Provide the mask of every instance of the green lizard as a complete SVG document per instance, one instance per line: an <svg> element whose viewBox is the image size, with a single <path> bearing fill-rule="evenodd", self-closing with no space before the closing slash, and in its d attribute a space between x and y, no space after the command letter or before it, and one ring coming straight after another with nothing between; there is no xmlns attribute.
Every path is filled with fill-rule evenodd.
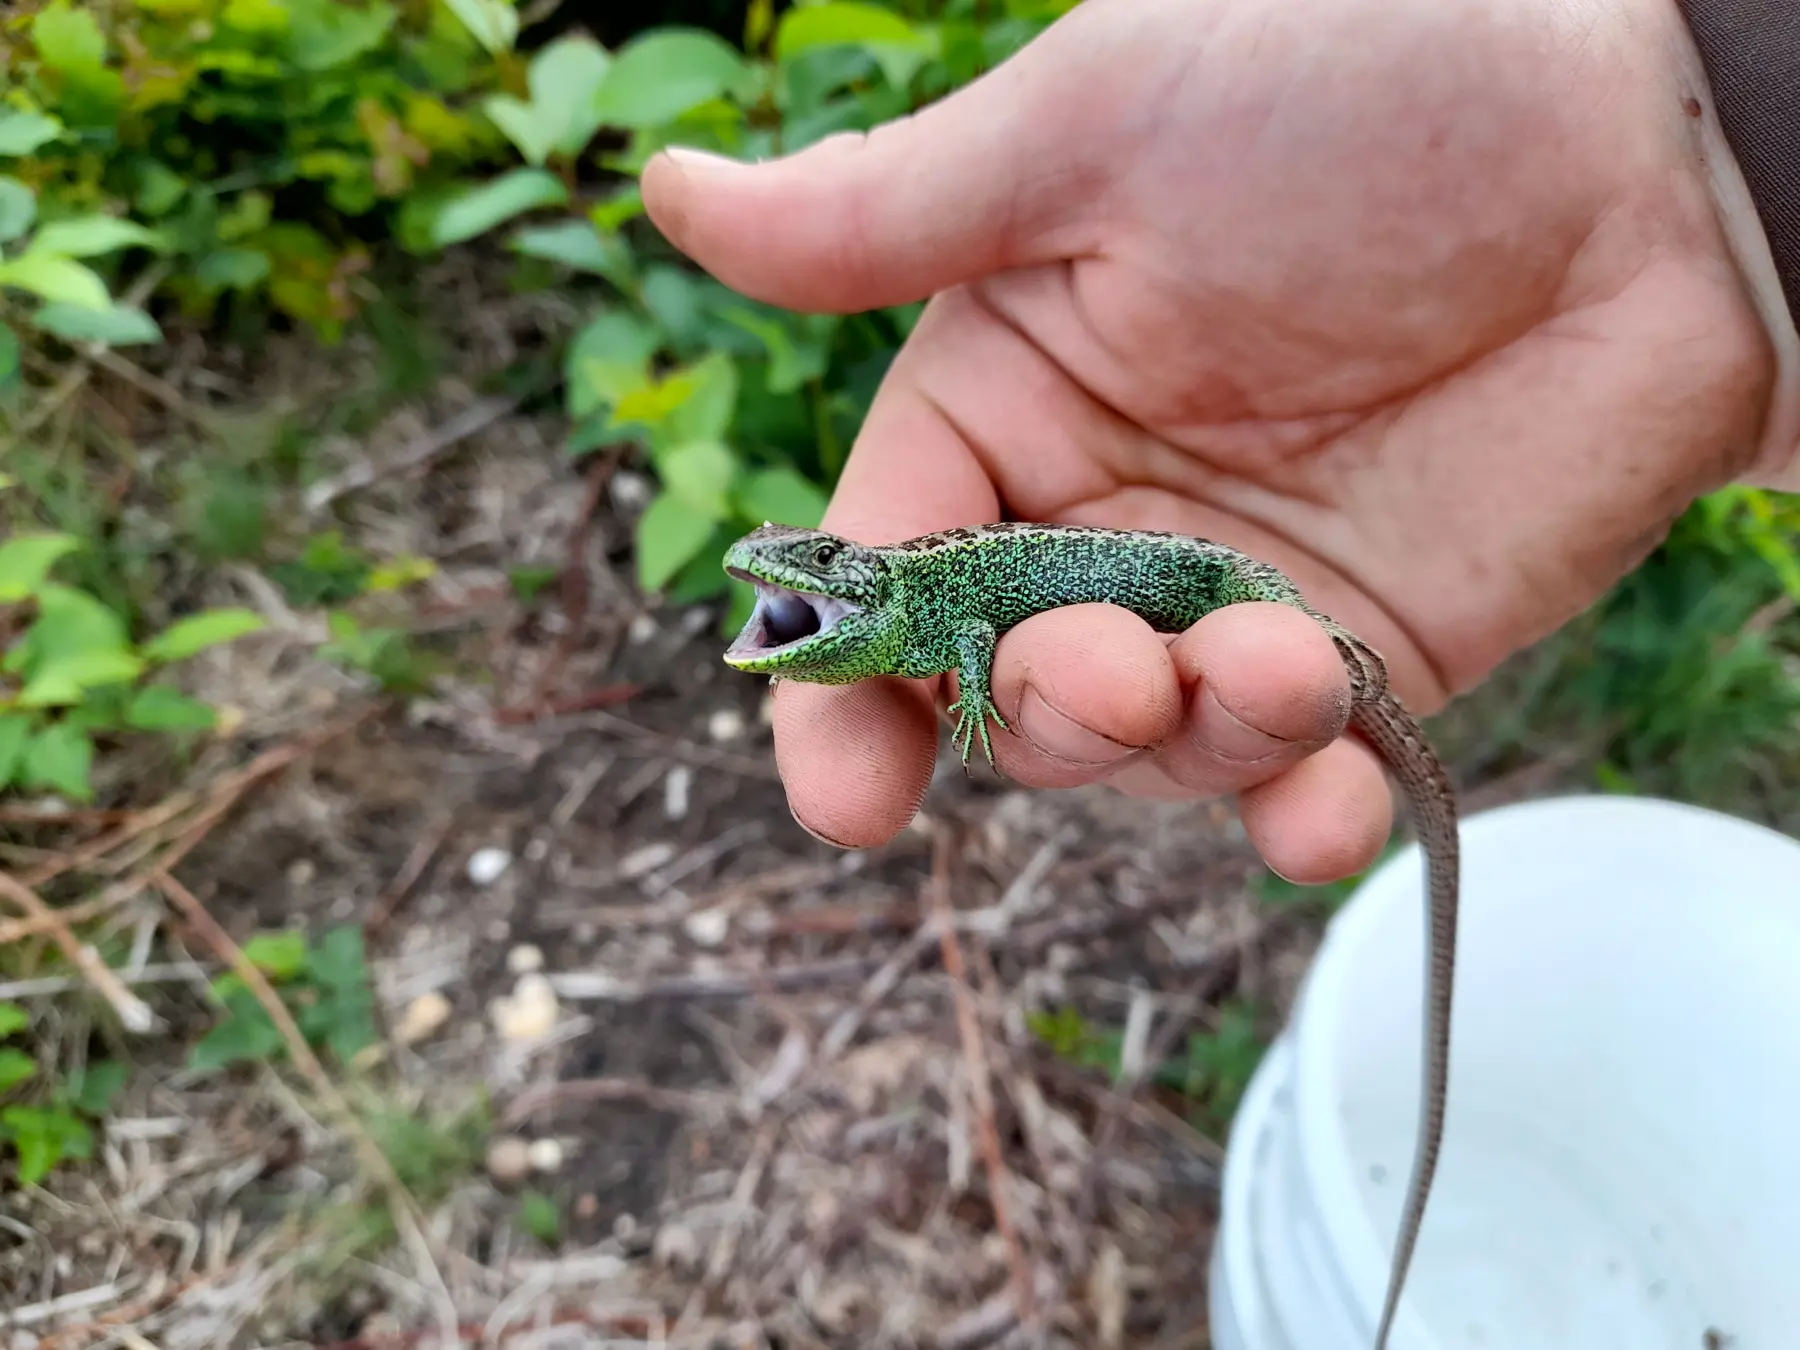
<svg viewBox="0 0 1800 1350"><path fill-rule="evenodd" d="M1223 545L1169 533L1018 523L949 529L885 547L861 545L821 531L766 524L734 543L723 562L727 573L756 587L756 607L724 659L739 670L822 684L848 684L879 675L923 678L956 671L959 689L953 738L966 767L976 736L993 764L988 721L1007 727L991 697L991 669L997 641L1008 629L1037 613L1079 603L1121 605L1163 633L1181 632L1214 610L1236 603L1270 601L1291 605L1317 620L1332 639L1348 671L1353 701L1349 724L1374 746L1402 787L1427 859L1428 927L1422 1105L1413 1173L1401 1221L1374 1350L1385 1349L1417 1238L1440 1149L1446 1102L1459 883L1458 819L1453 787L1420 726L1389 689L1385 662L1371 647L1307 604L1297 587L1279 570Z"/></svg>

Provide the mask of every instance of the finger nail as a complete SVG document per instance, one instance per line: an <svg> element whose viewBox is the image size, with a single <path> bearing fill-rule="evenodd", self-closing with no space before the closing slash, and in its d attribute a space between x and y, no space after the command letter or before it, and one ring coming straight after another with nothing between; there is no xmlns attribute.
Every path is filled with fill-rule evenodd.
<svg viewBox="0 0 1800 1350"><path fill-rule="evenodd" d="M830 847L846 851L852 850L853 846L831 838L810 826L790 809L790 815L798 826L811 837L817 841Z"/></svg>
<svg viewBox="0 0 1800 1350"><path fill-rule="evenodd" d="M1283 739L1253 727L1229 711L1208 688L1201 687L1189 734L1194 743L1223 761L1236 764L1254 764L1272 757L1291 753L1299 743Z"/></svg>
<svg viewBox="0 0 1800 1350"><path fill-rule="evenodd" d="M1067 762L1084 765L1104 765L1114 763L1131 755L1135 747L1125 746L1084 725L1053 705L1032 685L1027 682L1022 691L1017 716L1017 726L1021 735L1039 750Z"/></svg>
<svg viewBox="0 0 1800 1350"><path fill-rule="evenodd" d="M682 170L696 169L704 172L723 167L740 167L742 163L726 156L690 147L675 146L665 148L662 153Z"/></svg>

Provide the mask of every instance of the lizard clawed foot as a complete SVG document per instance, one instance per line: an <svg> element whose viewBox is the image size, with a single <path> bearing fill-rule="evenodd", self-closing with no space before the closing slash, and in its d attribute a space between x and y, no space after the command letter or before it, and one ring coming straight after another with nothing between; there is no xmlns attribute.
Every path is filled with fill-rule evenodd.
<svg viewBox="0 0 1800 1350"><path fill-rule="evenodd" d="M962 764L966 775L975 735L979 735L986 759L991 768L997 769L987 722L990 717L1003 731L1011 729L990 699L982 696L978 713L965 706L967 698L960 699L946 709L947 713L958 715L951 742L959 751Z"/></svg>

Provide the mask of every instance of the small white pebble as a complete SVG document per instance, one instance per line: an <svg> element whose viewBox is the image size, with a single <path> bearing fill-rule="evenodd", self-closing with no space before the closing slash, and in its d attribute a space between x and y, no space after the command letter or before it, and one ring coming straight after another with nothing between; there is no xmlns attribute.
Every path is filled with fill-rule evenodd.
<svg viewBox="0 0 1800 1350"><path fill-rule="evenodd" d="M290 886L301 888L310 884L316 876L316 867L313 861L307 858L300 858L291 863L286 870L286 878Z"/></svg>
<svg viewBox="0 0 1800 1350"><path fill-rule="evenodd" d="M626 855L618 864L618 875L625 880L634 880L661 867L674 858L678 850L671 842L663 841L641 846Z"/></svg>
<svg viewBox="0 0 1800 1350"><path fill-rule="evenodd" d="M683 928L690 940L703 947L716 947L726 939L730 925L730 915L721 908L712 908L690 914L683 922Z"/></svg>
<svg viewBox="0 0 1800 1350"><path fill-rule="evenodd" d="M545 1036L554 1028L558 1010L555 993L548 979L541 974L529 973L520 977L511 996L494 1000L490 1009L495 1027L503 1039L515 1042L535 1041Z"/></svg>
<svg viewBox="0 0 1800 1350"><path fill-rule="evenodd" d="M342 922L348 920L356 913L358 906L356 900L348 895L339 895L328 908L328 916L335 921Z"/></svg>
<svg viewBox="0 0 1800 1350"><path fill-rule="evenodd" d="M598 927L590 921L579 921L570 930L570 940L577 944L584 945L593 943L598 938Z"/></svg>
<svg viewBox="0 0 1800 1350"><path fill-rule="evenodd" d="M622 510L634 510L647 505L653 492L652 484L646 476L630 470L621 470L614 473L609 484L609 494L614 504Z"/></svg>
<svg viewBox="0 0 1800 1350"><path fill-rule="evenodd" d="M689 637L695 637L712 628L716 622L715 612L705 607L694 607L683 614L679 622L680 632Z"/></svg>
<svg viewBox="0 0 1800 1350"><path fill-rule="evenodd" d="M414 1044L433 1034L446 1023L452 1012L451 1002L440 992L432 991L421 995L408 1005L394 1029L395 1039L402 1045Z"/></svg>
<svg viewBox="0 0 1800 1350"><path fill-rule="evenodd" d="M722 708L713 712L708 721L708 735L713 741L722 743L734 740L742 736L746 727L745 719L740 711L734 708Z"/></svg>
<svg viewBox="0 0 1800 1350"><path fill-rule="evenodd" d="M699 1257L699 1242L692 1230L679 1224L666 1224L657 1231L652 1246L653 1259L657 1264L678 1268L690 1268L697 1264Z"/></svg>
<svg viewBox="0 0 1800 1350"><path fill-rule="evenodd" d="M513 975L521 975L541 970L545 961L541 949L532 944L520 944L509 951L507 959L507 968Z"/></svg>
<svg viewBox="0 0 1800 1350"><path fill-rule="evenodd" d="M509 921L503 918L496 918L488 923L484 931L484 935L488 941L496 944L504 942L510 937L511 929Z"/></svg>
<svg viewBox="0 0 1800 1350"><path fill-rule="evenodd" d="M628 639L632 645L642 645L654 639L659 634L659 626L653 616L647 613L640 613L631 620L627 631Z"/></svg>
<svg viewBox="0 0 1800 1350"><path fill-rule="evenodd" d="M513 859L512 854L506 849L489 846L477 850L470 856L467 866L467 875L475 885L484 887L493 883L508 869Z"/></svg>
<svg viewBox="0 0 1800 1350"><path fill-rule="evenodd" d="M536 1172L548 1174L559 1170L564 1160L564 1150L560 1142L552 1137L533 1140L529 1147L529 1157L530 1165Z"/></svg>
<svg viewBox="0 0 1800 1350"><path fill-rule="evenodd" d="M527 862L535 863L543 861L549 855L550 845L548 840L541 837L530 839L525 848L523 855Z"/></svg>
<svg viewBox="0 0 1800 1350"><path fill-rule="evenodd" d="M615 1217L612 1227L613 1236L622 1240L628 1239L637 1231L638 1223L634 1215L628 1212L622 1212ZM580 1199L587 1200L593 1198L585 1195ZM580 1202L578 1202L578 1213L580 1208Z"/></svg>
<svg viewBox="0 0 1800 1350"><path fill-rule="evenodd" d="M666 818L673 822L685 819L689 809L689 797L693 776L693 769L685 764L679 764L670 770L664 782L664 810Z"/></svg>
<svg viewBox="0 0 1800 1350"><path fill-rule="evenodd" d="M503 1136L492 1141L487 1151L486 1164L490 1178L496 1183L502 1185L513 1185L524 1179L531 1169L530 1147L525 1140L512 1136Z"/></svg>

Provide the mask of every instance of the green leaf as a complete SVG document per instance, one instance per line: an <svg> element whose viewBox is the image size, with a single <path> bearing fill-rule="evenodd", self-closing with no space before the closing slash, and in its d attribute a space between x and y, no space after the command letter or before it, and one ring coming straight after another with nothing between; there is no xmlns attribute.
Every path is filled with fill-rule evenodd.
<svg viewBox="0 0 1800 1350"><path fill-rule="evenodd" d="M57 119L36 113L0 107L0 157L21 157L30 155L62 134L62 123Z"/></svg>
<svg viewBox="0 0 1800 1350"><path fill-rule="evenodd" d="M672 441L721 440L731 426L737 403L739 380L736 365L728 354L715 351L698 361L684 372L690 377L691 390L685 400L669 413L664 430Z"/></svg>
<svg viewBox="0 0 1800 1350"><path fill-rule="evenodd" d="M309 955L307 965L310 976L322 986L340 991L364 989L369 981L361 927L348 923L327 930Z"/></svg>
<svg viewBox="0 0 1800 1350"><path fill-rule="evenodd" d="M0 321L0 397L17 382L21 369L21 349L17 337L9 326ZM0 481L0 490L10 485L9 481Z"/></svg>
<svg viewBox="0 0 1800 1350"><path fill-rule="evenodd" d="M445 0L446 5L483 47L490 53L497 54L511 50L519 29L519 16L509 0Z"/></svg>
<svg viewBox="0 0 1800 1350"><path fill-rule="evenodd" d="M435 244L444 247L473 238L526 211L566 203L568 194L561 181L543 169L519 168L447 202L433 222L432 237Z"/></svg>
<svg viewBox="0 0 1800 1350"><path fill-rule="evenodd" d="M41 307L31 317L33 325L71 343L99 343L106 346L138 345L159 342L163 335L155 321L141 309L119 305L104 309L93 309L55 301Z"/></svg>
<svg viewBox="0 0 1800 1350"><path fill-rule="evenodd" d="M212 1028L188 1053L188 1066L193 1071L206 1074L239 1062L273 1059L283 1054L286 1047L285 1039L250 992L240 987L228 1001L228 1009L225 1018Z"/></svg>
<svg viewBox="0 0 1800 1350"><path fill-rule="evenodd" d="M565 356L567 412L578 421L604 406L615 404L648 381L648 362L659 346L657 334L645 322L623 311L606 310L594 318L576 335Z"/></svg>
<svg viewBox="0 0 1800 1350"><path fill-rule="evenodd" d="M0 1093L4 1093L33 1076L37 1071L37 1064L32 1056L14 1047L0 1047Z"/></svg>
<svg viewBox="0 0 1800 1350"><path fill-rule="evenodd" d="M748 477L736 496L740 511L748 519L806 528L816 528L822 519L827 503L826 494L792 468L782 466L759 469Z"/></svg>
<svg viewBox="0 0 1800 1350"><path fill-rule="evenodd" d="M392 5L378 2L355 6L340 4L295 6L287 42L288 53L295 66L304 71L322 71L345 65L379 46L395 23L397 13Z"/></svg>
<svg viewBox="0 0 1800 1350"><path fill-rule="evenodd" d="M308 954L305 934L297 929L288 929L281 932L257 934L244 944L243 951L247 959L275 983L283 983L293 980L306 968Z"/></svg>
<svg viewBox="0 0 1800 1350"><path fill-rule="evenodd" d="M655 128L739 87L747 72L739 51L709 32L686 29L666 29L642 34L621 48L599 88L593 112L600 124L630 129Z"/></svg>
<svg viewBox="0 0 1800 1350"><path fill-rule="evenodd" d="M607 52L593 38L569 34L550 43L533 57L527 76L531 99L529 105L507 95L492 96L483 106L489 117L509 137L529 164L539 167L553 153L573 156L585 146L602 122L596 110L599 90L612 62Z"/></svg>
<svg viewBox="0 0 1800 1350"><path fill-rule="evenodd" d="M38 252L34 246L12 260L0 264L0 286L12 286L36 295L47 302L62 302L98 310L110 309L111 300L105 283L97 273L82 263L64 257Z"/></svg>
<svg viewBox="0 0 1800 1350"><path fill-rule="evenodd" d="M78 802L89 802L93 796L90 777L94 748L82 730L59 722L45 728L32 739L27 749L23 769L23 781L26 786L48 788Z"/></svg>
<svg viewBox="0 0 1800 1350"><path fill-rule="evenodd" d="M644 591L657 592L707 545L714 531L714 519L692 507L671 492L663 492L653 499L637 522L636 553L639 581Z"/></svg>
<svg viewBox="0 0 1800 1350"><path fill-rule="evenodd" d="M921 66L939 52L936 35L914 28L903 16L877 5L840 0L834 3L792 8L785 13L777 30L774 48L777 61L785 65L805 52L836 46L853 46L866 51L880 64L891 87L904 88Z"/></svg>
<svg viewBox="0 0 1800 1350"><path fill-rule="evenodd" d="M52 222L39 229L32 242L31 251L73 258L98 256L130 247L161 247L161 235L133 221L97 214Z"/></svg>
<svg viewBox="0 0 1800 1350"><path fill-rule="evenodd" d="M144 731L210 730L216 723L218 717L212 707L165 686L154 685L138 690L125 710L124 719L127 726Z"/></svg>
<svg viewBox="0 0 1800 1350"><path fill-rule="evenodd" d="M228 289L242 291L249 290L269 276L271 269L270 257L260 250L245 248L226 248L209 254L201 260L195 271L196 278L207 291L215 293Z"/></svg>
<svg viewBox="0 0 1800 1350"><path fill-rule="evenodd" d="M26 673L51 660L93 649L129 650L130 644L123 620L101 601L83 591L46 580L37 589L38 618L22 641L8 655L8 669ZM11 664L17 652L17 664Z"/></svg>
<svg viewBox="0 0 1800 1350"><path fill-rule="evenodd" d="M129 1066L116 1061L102 1060L89 1063L85 1070L71 1085L70 1103L75 1109L92 1118L102 1118L108 1113L117 1095L129 1078Z"/></svg>
<svg viewBox="0 0 1800 1350"><path fill-rule="evenodd" d="M68 653L43 663L34 673L16 699L17 705L24 708L42 708L79 703L87 689L132 681L142 672L144 662L132 653L119 649L98 648Z"/></svg>
<svg viewBox="0 0 1800 1350"><path fill-rule="evenodd" d="M178 621L149 641L142 649L143 655L152 662L165 663L186 659L205 649L263 629L266 625L262 616L248 609L225 608L207 611Z"/></svg>
<svg viewBox="0 0 1800 1350"><path fill-rule="evenodd" d="M0 1040L30 1027L31 1019L26 1008L16 1002L0 1001Z"/></svg>
<svg viewBox="0 0 1800 1350"><path fill-rule="evenodd" d="M717 440L702 440L679 445L659 457L657 467L666 489L689 507L714 521L729 515L729 493L738 465L728 446Z"/></svg>
<svg viewBox="0 0 1800 1350"><path fill-rule="evenodd" d="M550 225L520 229L511 236L509 243L513 250L524 255L548 260L575 269L600 275L623 289L628 284L633 263L629 248L617 236L601 237L590 224L579 220L569 220Z"/></svg>
<svg viewBox="0 0 1800 1350"><path fill-rule="evenodd" d="M527 1190L520 1196L519 1207L520 1222L527 1232L546 1246L554 1245L560 1240L561 1226L560 1214L554 1202L536 1190Z"/></svg>
<svg viewBox="0 0 1800 1350"><path fill-rule="evenodd" d="M11 176L0 176L0 243L10 242L23 236L35 219L37 207L35 193L21 181Z"/></svg>
<svg viewBox="0 0 1800 1350"><path fill-rule="evenodd" d="M781 319L763 316L745 308L739 307L725 311L721 316L727 322L753 335L761 342L769 357L768 388L773 393L789 392L824 374L830 360L825 344L802 336L799 341ZM793 316L797 321L804 322L803 316Z"/></svg>
<svg viewBox="0 0 1800 1350"><path fill-rule="evenodd" d="M19 535L0 544L0 604L13 603L32 595L43 582L56 562L81 547L80 541L71 535L60 533L32 533Z"/></svg>
<svg viewBox="0 0 1800 1350"><path fill-rule="evenodd" d="M37 13L31 27L33 41L44 64L57 71L86 73L99 69L106 60L106 44L97 22L88 11L71 6L67 0L56 0Z"/></svg>
<svg viewBox="0 0 1800 1350"><path fill-rule="evenodd" d="M0 1095L36 1075L38 1067L34 1057L14 1047L0 1046Z"/></svg>
<svg viewBox="0 0 1800 1350"><path fill-rule="evenodd" d="M32 719L23 715L8 713L0 713L0 789L6 788L14 779L23 761L25 751L33 725Z"/></svg>
<svg viewBox="0 0 1800 1350"><path fill-rule="evenodd" d="M589 212L589 218L595 228L605 234L614 233L631 220L643 215L645 211L640 187L633 181L616 192L610 197L594 205Z"/></svg>
<svg viewBox="0 0 1800 1350"><path fill-rule="evenodd" d="M0 1129L11 1139L19 1159L18 1170L20 1183L36 1184L66 1156L85 1157L91 1152L92 1132L85 1124L64 1109L16 1106L0 1111Z"/></svg>

